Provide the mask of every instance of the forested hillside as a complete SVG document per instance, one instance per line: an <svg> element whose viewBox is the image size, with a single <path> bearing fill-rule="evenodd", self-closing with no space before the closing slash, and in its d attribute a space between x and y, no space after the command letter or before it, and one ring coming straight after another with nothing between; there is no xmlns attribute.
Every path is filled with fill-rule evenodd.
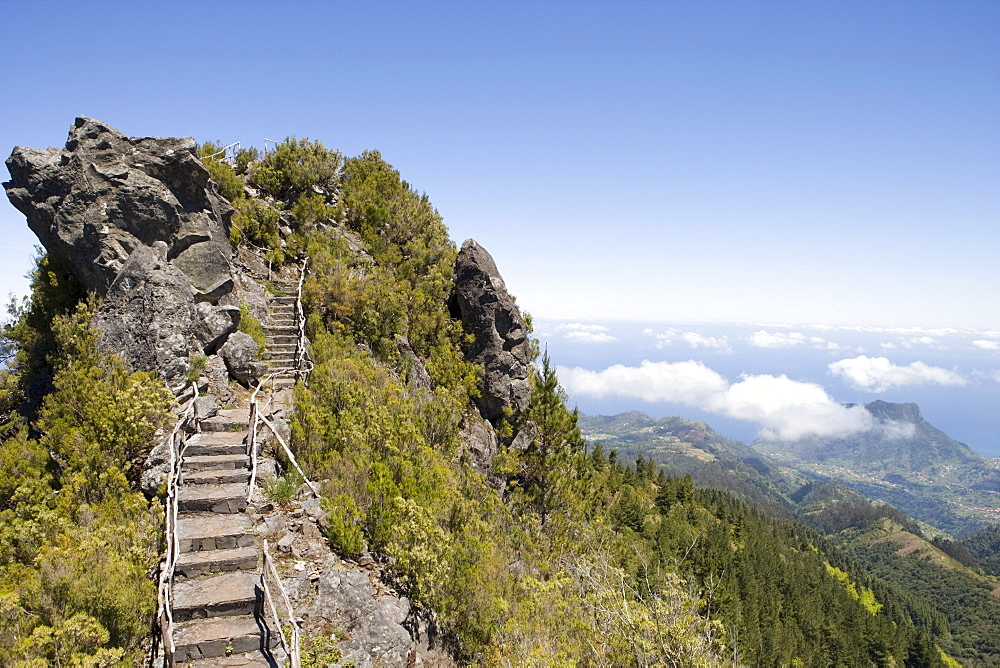
<svg viewBox="0 0 1000 668"><path fill-rule="evenodd" d="M472 241L457 249L434 207L373 150L349 159L317 142L290 138L263 156L249 149L227 157L212 142L200 146L201 161L232 210L224 215L230 244L264 258L275 267L309 258L304 292L312 368L308 382L296 385L290 441L309 478L321 481L329 547L347 557L364 555L385 565L384 578L433 618L457 663L478 665L947 665L937 645L947 636L948 620L788 515L777 519L728 492L696 489L690 475L670 477L648 457L628 458L585 441L549 361L530 337L530 319L518 311L487 252ZM172 401L160 369L136 370L100 346L92 324L98 300L72 287L70 272L42 256L30 300L13 306L4 338L13 355L2 377L6 430L0 452L0 633L4 665L136 665L142 661L154 609L162 499L139 492L142 463ZM747 476L746 482L780 509L786 489ZM193 354L185 368L196 375L199 363Z"/></svg>
<svg viewBox="0 0 1000 668"><path fill-rule="evenodd" d="M1000 580L996 579L997 527L985 529L961 540L945 538L940 529L913 519L891 505L872 501L845 484L813 478L788 468L742 444L721 437L704 424L673 417L651 418L635 411L614 416L587 416L580 418L586 434L643 460L653 461L675 475L687 473L701 485L734 492L758 512L773 518L796 518L821 535L855 565L848 570L869 573L892 598L899 600L949 654L972 665L995 665L1000 657L1000 649L994 639L1000 637L996 619L1000 604ZM946 506L950 497L942 495L937 502Z"/></svg>

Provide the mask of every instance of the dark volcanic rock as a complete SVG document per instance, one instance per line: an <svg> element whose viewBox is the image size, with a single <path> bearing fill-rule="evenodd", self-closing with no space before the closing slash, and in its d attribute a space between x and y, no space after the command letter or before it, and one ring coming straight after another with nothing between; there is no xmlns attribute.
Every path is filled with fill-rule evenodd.
<svg viewBox="0 0 1000 668"><path fill-rule="evenodd" d="M94 118L78 117L72 126L64 149L15 148L7 162L12 179L4 185L10 200L24 215L49 254L66 265L85 287L103 299L94 323L102 332L99 340L102 351L121 355L133 369L156 371L174 386L183 381L192 355L215 353L238 327L241 302L247 302L255 312L267 313L263 288L240 274L231 261L233 253L228 241L229 219L233 211L195 154L196 144L192 138L130 138Z"/></svg>
<svg viewBox="0 0 1000 668"><path fill-rule="evenodd" d="M257 361L258 346L251 336L242 332L236 332L229 336L226 342L219 350L219 355L224 361L232 377L244 384L248 384L266 374L267 368L266 364Z"/></svg>
<svg viewBox="0 0 1000 668"><path fill-rule="evenodd" d="M480 383L481 397L477 400L482 415L496 425L508 411L520 411L527 407L530 396L529 368L531 353L525 323L517 306L510 296L490 254L473 240L467 240L462 246L455 263L455 291L452 299L454 308L461 317L465 331L475 336L466 349L467 359L483 366L484 374Z"/></svg>
<svg viewBox="0 0 1000 668"><path fill-rule="evenodd" d="M140 246L133 251L109 288L94 320L94 324L101 332L99 342L102 350L120 355L132 369L158 370L169 383L178 381L188 370L189 343L193 338L198 315L191 286L184 274L165 259L163 243L156 248Z"/></svg>
<svg viewBox="0 0 1000 668"><path fill-rule="evenodd" d="M477 414L473 413L463 417L460 427L459 437L462 443L466 444L472 466L479 473L488 476L492 475L492 463L499 450L497 436L491 424Z"/></svg>
<svg viewBox="0 0 1000 668"><path fill-rule="evenodd" d="M167 258L186 274L200 298L215 300L233 287L229 259L232 253L226 228L233 209L219 192L195 154L196 144L192 138L130 138L111 127L93 119L78 116L63 150L16 147L6 163L12 179L4 184L10 201L27 217L30 226L50 254L66 262L80 281L89 289L103 295L112 284L135 249L161 241L167 244Z"/></svg>

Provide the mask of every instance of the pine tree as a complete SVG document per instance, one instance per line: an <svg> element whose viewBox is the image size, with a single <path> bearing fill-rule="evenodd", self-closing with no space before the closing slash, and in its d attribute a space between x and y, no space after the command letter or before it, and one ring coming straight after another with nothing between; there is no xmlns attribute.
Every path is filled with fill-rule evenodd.
<svg viewBox="0 0 1000 668"><path fill-rule="evenodd" d="M579 470L585 459L585 443L577 425L578 411L567 409L565 402L567 397L561 388L546 351L543 356L541 373L533 376L531 401L525 413L525 420L534 424L538 433L522 456L523 472L523 489L544 524L552 512L564 508L568 498L575 496L573 492L579 479Z"/></svg>

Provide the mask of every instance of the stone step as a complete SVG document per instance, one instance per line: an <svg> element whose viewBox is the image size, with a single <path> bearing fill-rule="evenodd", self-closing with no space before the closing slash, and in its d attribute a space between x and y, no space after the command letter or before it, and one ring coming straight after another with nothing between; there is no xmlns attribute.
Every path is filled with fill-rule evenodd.
<svg viewBox="0 0 1000 668"><path fill-rule="evenodd" d="M215 485L190 485L182 486L178 491L178 509L183 512L241 513L246 508L247 485L239 483L230 483Z"/></svg>
<svg viewBox="0 0 1000 668"><path fill-rule="evenodd" d="M279 354L269 355L267 361L270 368L273 372L275 366L279 366L283 364L289 364L294 365L297 357L293 354Z"/></svg>
<svg viewBox="0 0 1000 668"><path fill-rule="evenodd" d="M275 335L266 337L266 346L269 348L274 345L280 345L295 344L298 339L297 335Z"/></svg>
<svg viewBox="0 0 1000 668"><path fill-rule="evenodd" d="M195 471L188 473L184 473L181 480L182 484L192 485L234 484L232 483L246 484L249 480L251 474L250 470L243 468L236 469L227 469Z"/></svg>
<svg viewBox="0 0 1000 668"><path fill-rule="evenodd" d="M279 645L270 649L225 657L209 658L194 661L185 665L185 668L277 668L288 665L288 658Z"/></svg>
<svg viewBox="0 0 1000 668"><path fill-rule="evenodd" d="M187 515L178 517L177 530L179 548L182 553L187 552L226 550L254 545L252 522L244 513L228 514Z"/></svg>
<svg viewBox="0 0 1000 668"><path fill-rule="evenodd" d="M244 572L234 572L215 576L179 581L173 585L173 618L178 621L226 616L253 615L257 606L260 578L259 574Z"/></svg>
<svg viewBox="0 0 1000 668"><path fill-rule="evenodd" d="M179 624L175 627L174 638L176 650L175 658L179 661L193 661L196 666L235 666L270 665L261 653L260 658L263 663L242 663L199 661L199 659L234 658L238 655L250 652L260 652L264 647L266 636L271 635L273 643L277 643L277 634L269 634L262 622L252 616L230 616L204 619L197 619Z"/></svg>
<svg viewBox="0 0 1000 668"><path fill-rule="evenodd" d="M223 455L189 456L185 456L182 465L182 473L186 474L190 472L212 470L221 470L245 468L250 465L249 458L245 452L241 454Z"/></svg>
<svg viewBox="0 0 1000 668"><path fill-rule="evenodd" d="M230 409L220 410L216 416L201 421L201 428L203 432L233 431L245 431L248 427L248 409Z"/></svg>
<svg viewBox="0 0 1000 668"><path fill-rule="evenodd" d="M176 566L176 577L192 578L211 573L222 573L238 571L258 571L257 551L254 545L235 548L195 551L180 554Z"/></svg>
<svg viewBox="0 0 1000 668"><path fill-rule="evenodd" d="M244 453L246 449L245 436L242 432L220 431L222 432L206 432L189 437L186 442L185 456L193 456L230 455Z"/></svg>
<svg viewBox="0 0 1000 668"><path fill-rule="evenodd" d="M265 332L265 335L273 335L296 336L298 331L297 326L291 325L283 325L279 326L273 325L264 325L263 328Z"/></svg>
<svg viewBox="0 0 1000 668"><path fill-rule="evenodd" d="M297 348L297 343L275 343L267 346L267 352L270 354L280 353L285 352L294 354Z"/></svg>

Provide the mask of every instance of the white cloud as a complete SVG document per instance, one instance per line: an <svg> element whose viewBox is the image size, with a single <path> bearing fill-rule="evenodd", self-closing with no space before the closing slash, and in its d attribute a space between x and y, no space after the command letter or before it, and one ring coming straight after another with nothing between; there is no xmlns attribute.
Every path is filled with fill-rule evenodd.
<svg viewBox="0 0 1000 668"><path fill-rule="evenodd" d="M931 366L919 361L903 366L893 364L890 360L884 357L870 357L862 355L854 358L840 360L828 365L830 372L841 377L855 388L879 393L895 387L920 384L963 385L967 383L966 379L956 372L940 367Z"/></svg>
<svg viewBox="0 0 1000 668"><path fill-rule="evenodd" d="M785 376L746 375L731 385L728 380L700 362L690 361L676 363L643 361L638 367L615 365L602 371L561 367L557 370L564 386L570 393L596 397L613 396L631 397L650 402L679 402L713 413L755 422L762 426L762 436L793 441L807 435L836 436L868 430L873 427L873 417L861 406L848 407L835 402L819 385L791 380Z"/></svg>
<svg viewBox="0 0 1000 668"><path fill-rule="evenodd" d="M702 335L696 332L685 332L680 335L681 340L687 343L693 348L704 348L725 350L729 349L728 336L716 337L711 337Z"/></svg>
<svg viewBox="0 0 1000 668"><path fill-rule="evenodd" d="M561 335L568 340L579 343L604 343L617 341L618 338L608 333L609 329L601 325L590 325L579 323L565 323L557 326L554 330L555 334Z"/></svg>
<svg viewBox="0 0 1000 668"><path fill-rule="evenodd" d="M900 344L905 348L910 349L921 347L925 347L942 350L946 350L948 348L941 344L938 340L931 336L927 335L909 338L900 340Z"/></svg>
<svg viewBox="0 0 1000 668"><path fill-rule="evenodd" d="M971 374L975 379L980 380L991 381L1000 383L1000 370L985 371L975 370Z"/></svg>
<svg viewBox="0 0 1000 668"><path fill-rule="evenodd" d="M904 440L912 438L916 432L916 425L911 422L901 422L893 420L883 420L877 425L877 429L886 440Z"/></svg>
<svg viewBox="0 0 1000 668"><path fill-rule="evenodd" d="M568 340L581 343L604 343L617 341L617 337L601 332L573 331L565 333L565 338Z"/></svg>
<svg viewBox="0 0 1000 668"><path fill-rule="evenodd" d="M692 348L701 348L731 351L728 336L715 337L707 336L691 331L685 332L672 328L659 332L646 328L642 333L647 336L653 336L656 340L655 344L657 348L663 348L673 344L676 340L686 343Z"/></svg>
<svg viewBox="0 0 1000 668"><path fill-rule="evenodd" d="M778 348L788 348L806 344L807 338L803 334L795 332L787 333L783 333L779 332L771 333L766 330L758 330L750 335L748 340L750 344L756 347L777 349Z"/></svg>
<svg viewBox="0 0 1000 668"><path fill-rule="evenodd" d="M759 330L752 333L748 338L748 342L755 347L775 349L796 347L806 345L819 350L838 350L842 347L833 342L818 336L807 336L799 332L770 332L766 330Z"/></svg>
<svg viewBox="0 0 1000 668"><path fill-rule="evenodd" d="M697 406L706 405L711 398L725 391L728 386L726 379L700 362L690 361L672 363L644 361L637 367L630 367L618 364L599 372L576 367L559 367L558 372L562 384L568 391L598 398L609 396L628 396L651 402L680 402Z"/></svg>
<svg viewBox="0 0 1000 668"><path fill-rule="evenodd" d="M994 340L972 340L972 345L977 348L984 350L993 351L1000 351L1000 341Z"/></svg>

